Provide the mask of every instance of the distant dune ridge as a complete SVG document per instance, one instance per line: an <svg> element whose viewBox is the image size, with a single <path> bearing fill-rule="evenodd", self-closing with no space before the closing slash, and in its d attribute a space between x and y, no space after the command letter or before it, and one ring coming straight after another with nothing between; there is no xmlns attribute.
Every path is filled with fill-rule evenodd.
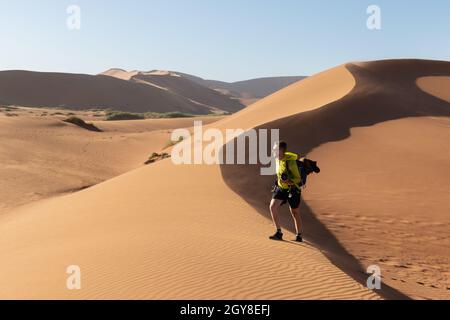
<svg viewBox="0 0 450 320"><path fill-rule="evenodd" d="M29 107L40 107L65 108L79 110L94 109L98 108L132 112L170 112L175 111L193 114L224 113L233 113L241 110L244 106L276 91L302 78L295 77L289 78L274 78L250 80L232 84L216 81L199 80L200 78L176 72L156 70L147 72L137 71L127 71L116 68L112 68L98 75L22 71L18 70L8 71L0 71L0 103L4 105L19 105Z"/></svg>
<svg viewBox="0 0 450 320"><path fill-rule="evenodd" d="M220 106L221 110L231 112L239 111L243 107L241 103L235 99L231 99L230 97L210 88L201 85L197 83L173 73L150 72L148 73L140 73L132 77L131 79L139 83L145 83L165 89L177 95L185 97L192 101L194 101L200 105L215 106Z"/></svg>
<svg viewBox="0 0 450 320"><path fill-rule="evenodd" d="M180 91L190 94L194 93L194 97L198 97L198 91L206 93L206 97L213 95L204 88L213 89L217 93L225 95L246 105L253 103L273 93L298 81L305 79L307 77L301 76L269 77L246 80L231 83L215 80L206 80L200 77L180 72L172 71L155 70L147 72L135 71L126 71L122 69L110 69L101 74L111 76L126 80L147 78L148 82L161 87L170 89L176 92ZM197 86L190 84L186 86L181 84L190 82L197 84Z"/></svg>
<svg viewBox="0 0 450 320"><path fill-rule="evenodd" d="M167 112L176 111L194 114L207 114L213 112L235 112L245 107L239 102L208 88L198 89L196 96L184 96L180 93L185 93L190 90L182 90L184 85L188 88L197 84L186 81L178 85L178 90L168 90L163 87L150 85L144 81L123 80L128 77L116 70L115 75L121 74L117 78L113 76L58 73L52 73L21 71L0 71L0 102L9 105L18 105L30 107L63 107L78 110L98 108L105 108L133 112Z"/></svg>
<svg viewBox="0 0 450 320"><path fill-rule="evenodd" d="M232 83L214 80L206 80L192 75L179 73L183 76L202 85L222 92L240 99L255 102L258 100L270 95L275 92L294 83L307 78L304 76L287 76L259 78L235 82Z"/></svg>
<svg viewBox="0 0 450 320"><path fill-rule="evenodd" d="M448 98L450 70L450 62L414 60L390 60L342 65L293 84L228 117L208 125L221 130L237 128L277 128L291 149L319 161L322 172L308 182L302 207L307 244L272 242L266 238L273 230L267 209L273 177L260 177L258 165L174 165L169 158L135 170L81 191L18 208L0 217L0 234L2 241L0 272L0 298L140 299L313 299L448 298L450 201L450 150L447 145L450 138L450 111ZM378 264L382 271L382 291L373 292L365 287L365 266ZM79 265L82 271L82 290L70 291L65 288L67 265ZM127 132L127 141L133 141L134 123L103 126L96 122L96 126L105 131L118 131L117 139ZM127 159L142 155L142 145L126 147ZM285 238L292 239L292 224L284 207ZM171 73L153 72L136 80L153 81L155 76L172 77ZM13 131L16 118L1 118ZM91 152L92 162L105 157L102 152ZM19 156L10 166L26 168ZM134 78L115 69L114 76ZM104 135L77 128L87 135ZM142 121L138 128L144 128L150 122ZM165 85L155 81L154 86Z"/></svg>

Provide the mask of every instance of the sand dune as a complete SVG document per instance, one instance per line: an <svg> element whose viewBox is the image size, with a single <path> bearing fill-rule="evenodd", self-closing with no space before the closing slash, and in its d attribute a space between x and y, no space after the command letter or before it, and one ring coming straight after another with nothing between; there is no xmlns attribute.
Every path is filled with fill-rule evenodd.
<svg viewBox="0 0 450 320"><path fill-rule="evenodd" d="M139 73L133 76L130 80L139 82L140 83L146 83L167 90L172 93L186 98L196 103L221 110L231 112L235 112L240 110L244 107L238 101L209 88L198 84L197 83L170 72L150 72L148 73Z"/></svg>
<svg viewBox="0 0 450 320"><path fill-rule="evenodd" d="M311 180L311 192L305 192L306 203L341 242L365 266L376 264L382 268L385 283L397 288L415 298L433 298L448 299L450 253L450 203L448 197L450 193L450 168L449 164L450 150L447 146L450 138L450 119L421 117L395 120L386 122L370 127L351 129L351 138L343 141L328 143L314 150L309 156L322 160L322 167L329 168L317 179ZM367 147L377 152L367 152Z"/></svg>
<svg viewBox="0 0 450 320"><path fill-rule="evenodd" d="M170 143L170 133L172 129L192 126L193 119L154 119L130 121L117 121L113 122L97 121L93 123L104 132L92 132L64 122L55 116L46 118L25 116L21 115L17 117L5 117L0 114L0 161L3 165L0 169L0 215L21 205L45 198L82 189L98 183L141 166L153 152L159 152ZM206 123L216 121L214 117L200 118Z"/></svg>
<svg viewBox="0 0 450 320"><path fill-rule="evenodd" d="M316 249L307 245L286 244L267 241L265 236L272 228L267 220L259 216L222 182L218 166L174 166L169 159L132 172L75 194L41 203L0 218L0 236L4 245L2 254L0 298L80 298L193 299L240 299L271 298L275 299L328 298L344 299L359 298L369 299L377 297L334 266ZM81 266L83 283L81 291L70 291L65 288L67 266L75 264Z"/></svg>
<svg viewBox="0 0 450 320"><path fill-rule="evenodd" d="M208 80L189 74L173 71L155 70L147 72L141 71L127 71L120 69L114 68L101 73L103 75L111 76L119 79L145 83L170 90L176 93L180 93L184 96L192 97L193 100L211 105L217 104L217 100L223 101L225 96L233 99L226 100L231 109L227 111L232 111L239 107L238 101L245 105L249 105L282 89L307 77L301 76L271 77L253 79L235 82L230 83L216 80ZM223 105L223 102L218 105Z"/></svg>
<svg viewBox="0 0 450 320"><path fill-rule="evenodd" d="M417 81L418 86L424 91L432 95L448 102L450 102L450 77L446 76L434 76L428 77L419 78Z"/></svg>
<svg viewBox="0 0 450 320"><path fill-rule="evenodd" d="M211 83L211 86L220 89L225 89L231 92L238 92L240 97L244 99L261 99L270 95L292 84L307 78L302 76L287 76L285 77L270 77L253 79L231 83L223 83L221 84L216 82Z"/></svg>
<svg viewBox="0 0 450 320"><path fill-rule="evenodd" d="M70 195L27 206L0 218L0 237L6 245L1 252L3 263L0 267L0 298L136 298L201 299L376 299L380 298L333 265L319 250L307 244L269 242L266 235L272 231L271 223L226 186L222 178L220 166L176 166L169 160L164 160ZM80 265L84 283L81 291L69 291L65 287L67 265ZM330 94L329 98L337 99L351 89L344 86L343 91Z"/></svg>
<svg viewBox="0 0 450 320"><path fill-rule="evenodd" d="M121 69L109 69L101 74L135 83L147 85L167 92L173 95L182 97L200 106L205 106L211 109L211 111L219 111L236 112L244 107L239 101L219 92L181 75L175 72L170 71L156 70L146 72L142 71L132 71L128 72Z"/></svg>
<svg viewBox="0 0 450 320"><path fill-rule="evenodd" d="M244 107L240 103L205 87L211 94L215 94L220 97L213 101L214 105L202 104L182 95L153 86L133 81L124 81L128 76L121 71L114 70L109 73L119 74L118 78L103 75L91 76L93 75L18 71L0 71L0 104L7 105L17 105L29 107L41 107L68 108L78 110L108 108L122 111L139 112L167 112L176 111L194 114L205 114L220 111L236 111Z"/></svg>
<svg viewBox="0 0 450 320"><path fill-rule="evenodd" d="M448 121L450 114L449 104L422 91L416 85L416 80L425 77L449 76L450 63L432 61L404 60L349 64L345 66L355 80L355 86L349 93L332 103L303 105L304 99L319 100L324 91L316 90L298 100L298 115L278 102L286 95L295 95L299 90L292 86L256 104L235 117L238 122L246 127L277 128L281 129L281 138L289 141L293 150L317 159L323 170L320 177L311 180L310 190L305 193L306 205L302 206L305 217L307 238L328 251L335 262L357 278L364 266L375 264L382 266L385 283L415 298L448 298L449 252L449 217L448 178L450 154L446 142L449 138ZM258 166L223 166L222 171L227 184L263 215L268 216L265 203L268 199L267 188L272 178L260 177ZM270 110L271 105L278 120L261 124L261 119L252 123L252 110ZM439 81L440 86L427 89L442 98L449 89ZM276 105L281 105L288 111L283 118ZM315 76L303 81L301 87L315 80ZM242 179L244 169L248 178Z"/></svg>
<svg viewBox="0 0 450 320"><path fill-rule="evenodd" d="M140 72L138 71L128 71L121 69L117 68L113 68L101 73L103 75L105 75L128 81L129 80L134 76L138 74Z"/></svg>
<svg viewBox="0 0 450 320"><path fill-rule="evenodd" d="M232 83L214 80L206 80L196 76L180 73L184 77L204 86L214 89L228 95L238 98L247 105L251 104L280 90L290 85L306 78L302 76L269 77L253 79L235 82Z"/></svg>
<svg viewBox="0 0 450 320"><path fill-rule="evenodd" d="M337 99L341 98L350 92L355 87L355 80L351 73L343 66L340 66L318 74L313 77L297 82L254 104L246 108L237 114L228 117L217 125L221 127L240 128L253 128L268 122L317 108Z"/></svg>
<svg viewBox="0 0 450 320"><path fill-rule="evenodd" d="M170 133L172 129L192 127L195 120L200 121L205 124L213 123L224 118L224 116L208 116L204 117L200 116L199 117L158 119L132 120L110 121L92 121L92 123L104 131L110 132L133 133L139 133L159 131L165 131L166 133Z"/></svg>
<svg viewBox="0 0 450 320"><path fill-rule="evenodd" d="M175 166L169 159L133 171L76 193L28 205L0 217L0 237L2 241L0 273L0 298L43 298L232 299L356 299L405 298L401 291L415 298L446 298L448 278L448 196L449 153L447 149L449 105L441 98L445 91L427 88L425 93L416 84L417 78L450 76L450 64L442 62L408 60L347 64L322 73L290 86L234 115L209 126L220 128L279 128L283 139L288 140L292 150L316 158L323 170L320 176L310 179L303 208L307 244L267 241L267 236L272 230L267 208L273 177L260 177L258 165ZM382 267L383 284L380 296L364 287L363 266L376 263ZM80 265L82 272L82 288L79 292L65 289L68 265Z"/></svg>

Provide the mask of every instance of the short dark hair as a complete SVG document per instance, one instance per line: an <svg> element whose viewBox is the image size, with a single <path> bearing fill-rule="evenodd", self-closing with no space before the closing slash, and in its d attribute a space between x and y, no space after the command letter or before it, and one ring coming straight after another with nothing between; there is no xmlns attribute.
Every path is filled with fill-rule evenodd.
<svg viewBox="0 0 450 320"><path fill-rule="evenodd" d="M284 141L280 141L279 144L279 149L287 150L287 143Z"/></svg>

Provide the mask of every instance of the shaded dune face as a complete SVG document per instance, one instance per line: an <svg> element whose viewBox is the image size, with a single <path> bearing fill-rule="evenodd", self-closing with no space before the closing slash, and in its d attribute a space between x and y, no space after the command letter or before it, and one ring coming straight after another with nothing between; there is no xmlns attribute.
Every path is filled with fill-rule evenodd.
<svg viewBox="0 0 450 320"><path fill-rule="evenodd" d="M190 100L199 104L216 108L229 112L235 112L242 109L243 105L236 100L222 94L216 91L198 84L183 77L181 77L166 75L138 74L131 77L131 80L148 82L148 83L153 84L166 89L173 94L190 99Z"/></svg>
<svg viewBox="0 0 450 320"><path fill-rule="evenodd" d="M450 117L450 104L420 89L416 84L417 78L428 77L450 76L450 63L446 62L413 60L395 60L363 63L352 63L345 65L356 81L355 87L346 95L338 100L314 109L285 117L257 126L257 128L272 129L280 129L280 139L288 141L290 150L306 155L319 147L331 142L343 141L350 138L352 128L369 127L389 121L415 117ZM260 175L260 165L222 165L221 169L223 177L228 186L265 217L270 218L268 203L270 199L270 186L275 178ZM320 219L320 212L314 212L307 201L302 208L306 238L324 248L335 263L363 283L367 277L361 273L362 267L359 261L354 258ZM401 293L384 285L384 296L397 298L404 297ZM306 194L314 192L308 199L326 198L328 194L321 194L321 190L307 190ZM292 231L290 218L286 213L283 223ZM382 180L389 181L389 171L378 173ZM321 159L315 159L324 172L328 170L339 170L339 168L329 168L321 166ZM377 150L368 149L364 152L376 154ZM354 207L363 206L355 198ZM436 153L440 152L441 145L436 145ZM430 157L428 165L432 165L434 157ZM332 181L335 185L339 189L339 181ZM309 178L320 180L321 176ZM282 104L272 108L283 108ZM384 165L389 166L389 158ZM399 196L408 197L407 193ZM359 161L355 158L348 161ZM303 97L299 97L299 105ZM389 252L389 246L384 249ZM353 224L350 219L348 225ZM427 250L424 244L423 251ZM357 184L353 187L358 188Z"/></svg>

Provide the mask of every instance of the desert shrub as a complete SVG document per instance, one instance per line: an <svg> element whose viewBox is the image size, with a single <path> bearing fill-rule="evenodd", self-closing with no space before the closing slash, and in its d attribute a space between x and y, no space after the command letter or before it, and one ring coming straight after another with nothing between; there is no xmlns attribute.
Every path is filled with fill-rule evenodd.
<svg viewBox="0 0 450 320"><path fill-rule="evenodd" d="M87 123L83 120L77 117L73 116L72 116L62 121L76 125L80 127L88 130L97 132L101 132L101 130L94 125L90 123Z"/></svg>
<svg viewBox="0 0 450 320"><path fill-rule="evenodd" d="M0 106L0 108L7 112L14 111L14 110L18 110L20 108L13 106Z"/></svg>
<svg viewBox="0 0 450 320"><path fill-rule="evenodd" d="M144 164L146 165L154 163L159 160L164 160L162 159L170 158L170 155L167 153L161 153L161 154L154 152Z"/></svg>
<svg viewBox="0 0 450 320"><path fill-rule="evenodd" d="M172 118L187 118L194 117L194 115L180 112L169 112L163 113L149 112L145 114L146 119L147 118L159 119Z"/></svg>
<svg viewBox="0 0 450 320"><path fill-rule="evenodd" d="M183 141L185 139L183 138L185 137L181 136L177 139L179 140L172 141L174 140L170 140L166 145L164 149L166 149L179 143Z"/></svg>
<svg viewBox="0 0 450 320"><path fill-rule="evenodd" d="M170 112L160 113L156 112L138 113L124 112L120 111L106 110L106 120L112 121L117 120L131 120L154 119L158 119L181 118L189 118L196 117L196 115L180 112Z"/></svg>
<svg viewBox="0 0 450 320"><path fill-rule="evenodd" d="M145 119L145 116L143 114L126 112L114 111L110 111L106 113L106 120L109 121L128 120L140 120Z"/></svg>

